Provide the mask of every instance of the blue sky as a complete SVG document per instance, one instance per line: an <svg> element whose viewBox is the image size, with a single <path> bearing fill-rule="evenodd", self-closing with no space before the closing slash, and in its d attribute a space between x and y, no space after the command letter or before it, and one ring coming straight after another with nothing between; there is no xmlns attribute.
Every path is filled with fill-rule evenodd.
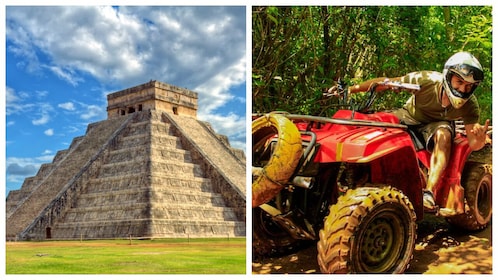
<svg viewBox="0 0 498 280"><path fill-rule="evenodd" d="M232 146L245 150L246 128L246 7L219 7L215 6L193 7L83 6L17 7L7 6L5 28L5 156L6 192L20 188L25 178L35 175L41 164L51 162L57 151L67 149L73 138L84 135L88 124L106 119L106 94L147 82L152 79L190 89L198 93L199 100L198 119L210 122L217 132L228 136Z"/></svg>

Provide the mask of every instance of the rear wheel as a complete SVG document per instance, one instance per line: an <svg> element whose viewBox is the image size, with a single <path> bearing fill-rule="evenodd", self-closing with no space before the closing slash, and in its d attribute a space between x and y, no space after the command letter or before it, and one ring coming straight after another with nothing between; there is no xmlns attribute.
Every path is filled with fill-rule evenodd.
<svg viewBox="0 0 498 280"><path fill-rule="evenodd" d="M380 187L366 187L350 190L344 195L340 197L337 203L330 207L330 215L326 218L324 227L320 232L320 239L318 243L318 262L323 273L403 273L409 265L415 244L416 236L416 216L412 205L407 197L396 189L386 186Z"/></svg>
<svg viewBox="0 0 498 280"><path fill-rule="evenodd" d="M492 215L492 166L489 164L485 164L474 162L468 162L462 175L462 185L465 189L466 209L465 213L463 214L448 218L448 222L458 227L468 230L480 230L485 228L490 223Z"/></svg>

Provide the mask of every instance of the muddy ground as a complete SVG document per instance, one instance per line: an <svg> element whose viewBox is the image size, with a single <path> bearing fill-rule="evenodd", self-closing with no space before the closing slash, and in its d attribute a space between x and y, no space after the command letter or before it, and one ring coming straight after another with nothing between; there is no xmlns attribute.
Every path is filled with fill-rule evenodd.
<svg viewBox="0 0 498 280"><path fill-rule="evenodd" d="M425 219L418 224L418 235L417 242L410 266L406 273L421 274L492 274L492 227L491 225L482 231L468 233L451 227L444 219L430 215L426 215ZM311 246L289 255L278 257L261 259L252 263L253 274L260 274L303 273L312 274L320 272L316 259L317 253L316 246Z"/></svg>

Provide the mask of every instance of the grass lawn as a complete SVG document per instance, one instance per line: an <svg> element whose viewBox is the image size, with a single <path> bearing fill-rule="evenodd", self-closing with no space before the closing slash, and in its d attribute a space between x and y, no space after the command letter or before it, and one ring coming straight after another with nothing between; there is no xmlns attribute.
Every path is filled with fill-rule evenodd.
<svg viewBox="0 0 498 280"><path fill-rule="evenodd" d="M245 238L231 238L230 240L224 239L176 239L142 240L128 240L71 241L17 242L6 242L6 274L13 274L246 274L246 245Z"/></svg>

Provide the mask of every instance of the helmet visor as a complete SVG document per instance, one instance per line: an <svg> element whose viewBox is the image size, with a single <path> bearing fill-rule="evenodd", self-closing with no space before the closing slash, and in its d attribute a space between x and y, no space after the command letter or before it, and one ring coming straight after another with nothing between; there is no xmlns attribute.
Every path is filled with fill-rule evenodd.
<svg viewBox="0 0 498 280"><path fill-rule="evenodd" d="M457 74L463 79L470 82L479 82L483 80L484 79L483 72L479 69L475 67L471 66L467 64L459 64L450 68L451 71Z"/></svg>

